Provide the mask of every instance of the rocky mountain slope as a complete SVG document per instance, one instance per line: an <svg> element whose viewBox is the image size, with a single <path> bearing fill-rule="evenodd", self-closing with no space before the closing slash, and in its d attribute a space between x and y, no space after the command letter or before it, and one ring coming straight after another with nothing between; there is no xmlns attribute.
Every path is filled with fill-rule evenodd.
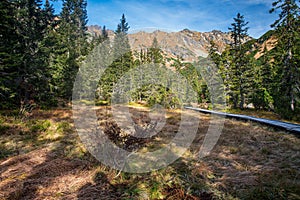
<svg viewBox="0 0 300 200"><path fill-rule="evenodd" d="M271 30L267 32L262 36L258 39L253 41L255 42L253 45L252 51L255 53L254 57L255 59L259 59L265 53L264 51L266 50L268 52L275 48L277 44L277 39L275 35L274 31Z"/></svg>
<svg viewBox="0 0 300 200"><path fill-rule="evenodd" d="M130 44L133 51L138 51L150 47L155 37L157 38L159 45L163 51L167 56L176 57L178 56L183 58L186 61L192 61L197 60L198 56L206 57L208 53L210 45L210 41L214 41L218 47L219 51L222 52L226 46L232 41L229 33L225 33L220 31L214 30L210 32L199 32L186 29L178 32L166 32L158 30L152 32L148 32L142 31L134 33L128 35ZM97 35L101 34L101 27L97 26L88 26L88 32L92 35ZM109 30L108 33L111 40L114 36L114 32Z"/></svg>
<svg viewBox="0 0 300 200"><path fill-rule="evenodd" d="M224 33L220 31L215 31L202 33L188 30L189 29L185 29L179 32L165 32L157 30L151 33L145 32L138 32L133 34L129 34L129 39L132 49L137 50L144 49L151 46L153 39L156 37L163 52L169 56L174 57L178 56L182 58L187 61L192 61L197 60L198 56L206 57L208 53L210 45L210 41L214 41L218 46L220 52L224 49L226 45L230 43L231 39L229 33Z"/></svg>
<svg viewBox="0 0 300 200"><path fill-rule="evenodd" d="M181 57L186 61L192 62L192 61L196 60L199 56L206 57L209 51L210 45L210 41L214 41L218 48L219 52L221 52L225 49L226 45L230 44L232 40L230 36L230 33L226 33L216 30L209 32L199 32L186 29L178 32L167 32L158 30L151 32L141 31L130 34L128 34L129 40L132 50L139 51L150 47L155 37L157 38L159 45L163 51L168 57L172 57L176 58L177 56ZM264 53L264 48L268 51L272 50L276 46L277 42L276 38L273 31L268 31L258 39L254 39L250 37L246 38L245 44L255 59L259 59ZM101 27L96 25L88 26L88 31L91 36L100 35L101 33ZM108 29L108 35L112 41L114 37L114 32Z"/></svg>

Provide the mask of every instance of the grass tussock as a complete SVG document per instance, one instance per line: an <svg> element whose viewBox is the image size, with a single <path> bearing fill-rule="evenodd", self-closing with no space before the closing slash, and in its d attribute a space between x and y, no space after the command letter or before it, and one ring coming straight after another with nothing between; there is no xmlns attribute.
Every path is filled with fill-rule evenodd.
<svg viewBox="0 0 300 200"><path fill-rule="evenodd" d="M36 111L29 117L25 119L19 119L12 115L1 113L0 118L0 160L0 199L142 199L179 199L196 199L200 200L225 199L299 199L300 189L300 139L293 135L271 129L261 125L233 120L226 120L222 133L217 144L208 156L201 159L197 157L199 150L209 126L212 117L196 113L200 120L197 134L191 146L182 157L163 169L143 174L134 174L121 172L103 165L92 157L81 142L75 131L70 110L51 110L49 111ZM120 147L132 151L152 151L160 148L172 140L176 134L180 125L181 115L180 111L167 111L165 124L161 130L149 138L136 138L120 129L114 119L109 106L103 106L96 109L100 127L114 143ZM133 120L139 127L145 128L153 126L149 112L149 108L136 108L132 105L129 109Z"/></svg>

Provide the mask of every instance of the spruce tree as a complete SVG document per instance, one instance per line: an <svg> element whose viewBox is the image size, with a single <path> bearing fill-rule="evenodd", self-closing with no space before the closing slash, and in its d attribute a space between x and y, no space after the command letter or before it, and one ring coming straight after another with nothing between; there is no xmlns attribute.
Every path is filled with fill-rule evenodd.
<svg viewBox="0 0 300 200"><path fill-rule="evenodd" d="M54 84L59 97L65 98L67 100L71 99L73 84L81 62L84 58L88 52L87 33L86 35L87 13L86 8L87 4L85 0L63 0L63 7L59 17L60 21L58 26L57 33L58 42L56 46L56 52L54 55L54 60L52 68L56 71L56 73L53 78L54 80Z"/></svg>
<svg viewBox="0 0 300 200"><path fill-rule="evenodd" d="M1 103L0 108L11 108L20 102L15 102L15 98L18 98L17 89L17 84L19 81L19 67L21 64L22 59L22 55L20 52L20 42L19 44L20 37L16 30L17 28L17 23L16 19L17 15L17 5L12 2L8 0L0 1L0 17L1 21L0 26L0 99Z"/></svg>
<svg viewBox="0 0 300 200"><path fill-rule="evenodd" d="M117 26L117 28L115 32L116 33L122 33L127 34L130 27L127 21L126 20L125 16L123 13L122 16L120 20L120 22Z"/></svg>
<svg viewBox="0 0 300 200"><path fill-rule="evenodd" d="M21 63L18 70L18 79L20 80L17 84L17 88L18 98L20 102L21 108L29 104L34 101L37 102L47 101L47 94L49 90L49 86L48 82L49 78L46 59L47 55L43 46L42 42L45 36L47 28L47 25L44 13L42 7L41 9L42 4L40 0L23 0L18 2L18 13L16 18L17 24L17 31L19 35L19 40L20 52L22 55Z"/></svg>
<svg viewBox="0 0 300 200"><path fill-rule="evenodd" d="M160 48L156 37L155 36L152 42L152 44L148 52L151 62L157 64L164 64L163 56L162 51Z"/></svg>
<svg viewBox="0 0 300 200"><path fill-rule="evenodd" d="M105 41L109 39L107 29L106 31L106 26L104 25L101 31L101 34L100 35L96 35L94 36L92 41L91 42L91 49L92 49L100 44Z"/></svg>
<svg viewBox="0 0 300 200"><path fill-rule="evenodd" d="M255 68L253 69L254 73L254 90L252 96L252 102L255 108L257 109L261 109L268 110L273 109L273 103L272 90L274 87L274 77L276 73L276 72L273 65L272 65L270 60L273 58L270 56L266 46L266 44L263 48L262 55L256 62Z"/></svg>
<svg viewBox="0 0 300 200"><path fill-rule="evenodd" d="M236 18L234 18L234 21L229 28L231 32L231 37L233 40L230 51L232 55L232 59L231 63L229 67L230 86L229 87L231 92L231 96L233 103L233 107L237 109L238 105L240 109L243 109L248 93L250 79L249 70L249 63L248 65L249 60L249 56L247 56L247 49L242 45L245 40L247 36L248 26L247 28L248 22L245 22L244 16L238 13Z"/></svg>
<svg viewBox="0 0 300 200"><path fill-rule="evenodd" d="M270 11L270 13L280 10L279 18L270 26L275 28L277 38L277 42L276 51L274 58L274 63L278 67L276 79L277 85L274 89L275 102L275 109L284 117L290 118L297 113L299 113L300 82L299 55L299 44L300 38L299 34L300 30L299 25L299 11L300 13L299 4L294 0L276 0L272 5L273 7Z"/></svg>
<svg viewBox="0 0 300 200"><path fill-rule="evenodd" d="M103 93L99 96L102 96L103 100L109 101L111 100L111 96L114 92L117 93L121 93L124 91L112 91L115 85L125 73L129 71L129 69L133 67L133 61L132 54L128 38L127 33L130 28L124 14L123 14L119 24L118 24L116 29L112 47L114 60L110 66L106 70L99 82L99 89Z"/></svg>

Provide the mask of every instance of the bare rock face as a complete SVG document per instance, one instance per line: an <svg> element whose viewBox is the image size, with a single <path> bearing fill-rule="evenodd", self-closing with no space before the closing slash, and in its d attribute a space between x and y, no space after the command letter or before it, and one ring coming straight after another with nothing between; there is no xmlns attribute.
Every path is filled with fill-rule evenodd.
<svg viewBox="0 0 300 200"><path fill-rule="evenodd" d="M196 60L200 56L205 58L208 54L210 46L210 41L213 41L217 46L220 53L224 50L226 46L232 42L231 38L230 33L226 33L216 30L209 32L203 32L192 31L188 29L183 30L178 32L168 32L157 30L152 32L148 32L142 31L133 33L128 35L130 44L133 51L139 51L150 47L155 37L158 41L160 47L166 55L166 56L175 58L180 57L187 61L191 62ZM97 35L101 34L101 27L97 26L88 26L88 32L92 35ZM113 39L114 35L113 31L108 30L109 38Z"/></svg>
<svg viewBox="0 0 300 200"><path fill-rule="evenodd" d="M132 34L128 34L129 38L130 44L133 50L137 50L144 49L150 47L154 38L158 40L160 47L167 56L172 57L180 57L187 61L192 61L196 60L199 56L206 57L208 53L210 46L210 41L214 41L217 45L220 52L224 50L225 46L231 42L230 34L219 31L215 31L203 33L187 30L189 29L185 29L178 32L164 32L158 30L150 33L148 32L139 32Z"/></svg>

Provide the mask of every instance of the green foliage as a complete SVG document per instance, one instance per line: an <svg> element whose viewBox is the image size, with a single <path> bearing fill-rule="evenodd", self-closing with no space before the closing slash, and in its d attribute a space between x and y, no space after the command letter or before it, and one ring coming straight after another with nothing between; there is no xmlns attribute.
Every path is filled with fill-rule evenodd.
<svg viewBox="0 0 300 200"><path fill-rule="evenodd" d="M31 124L27 124L30 128L30 132L34 133L38 133L46 131L51 125L51 122L48 120L42 120L38 121L32 121Z"/></svg>
<svg viewBox="0 0 300 200"><path fill-rule="evenodd" d="M128 24L128 22L126 22L126 19L124 14L122 14L122 19L121 17L120 22L117 26L117 30L114 32L119 33L123 33L127 34L128 31L130 27Z"/></svg>
<svg viewBox="0 0 300 200"><path fill-rule="evenodd" d="M210 100L209 99L209 92L207 88L207 86L201 75L199 67L201 67L199 63L191 63L183 62L183 59L177 57L177 59L172 58L171 60L172 62L171 66L175 68L187 81L188 85L192 86L193 91L197 93L197 99L198 103L202 103L204 99ZM187 95L190 93L188 92L185 94Z"/></svg>
<svg viewBox="0 0 300 200"><path fill-rule="evenodd" d="M63 0L63 7L60 16L61 19L59 23L56 36L58 41L56 47L55 51L53 55L53 60L50 64L54 72L53 75L53 87L58 96L67 99L71 99L73 86L74 81L79 68L79 66L84 57L88 52L88 47L86 31L87 29L86 25L87 23L87 13L86 8L87 4L85 0Z"/></svg>
<svg viewBox="0 0 300 200"><path fill-rule="evenodd" d="M227 100L235 109L238 105L242 109L245 103L252 103L258 109L273 109L283 117L291 119L297 117L297 112L299 112L299 69L299 25L299 8L295 1L277 1L273 3L274 8L270 11L273 12L278 9L283 10L278 19L271 27L275 27L275 31L269 31L260 38L256 40L251 40L245 43L243 41L247 35L248 28L244 27L249 23L244 21L244 17L238 14L229 30L230 30L233 41L230 48L225 49L223 53L219 54L215 44L211 41L211 48L209 53L210 57L218 67L219 73L224 80L225 88L228 98ZM272 37L278 38L275 48L269 52L265 45L261 56L258 60L252 59L259 50L252 50L256 43L262 44Z"/></svg>
<svg viewBox="0 0 300 200"><path fill-rule="evenodd" d="M258 37L257 42L259 42L261 44L271 38L274 34L274 30L270 30L268 31L259 38Z"/></svg>
<svg viewBox="0 0 300 200"><path fill-rule="evenodd" d="M299 34L300 30L299 26L300 22L300 10L299 5L296 1L292 0L278 0L273 3L273 7L270 11L270 13L280 10L279 18L270 26L275 28L275 35L277 38L277 43L276 48L272 56L274 60L273 63L276 68L276 74L274 78L275 82L272 92L275 100L274 102L275 110L285 118L291 118L299 113L300 101L300 88L299 90L300 82L300 70L299 66L300 56L299 57L300 36Z"/></svg>
<svg viewBox="0 0 300 200"><path fill-rule="evenodd" d="M46 0L43 9L41 0L32 0L10 1L1 1L0 8L2 18L1 21L1 29L0 58L1 62L0 71L1 76L0 81L0 94L1 102L7 102L0 104L1 108L21 107L22 108L30 104L38 104L44 107L56 106L57 101L56 97L70 98L72 90L73 82L83 55L87 54L86 25L86 1L82 0L67 0L63 1L63 10L58 19L54 13L53 6Z"/></svg>
<svg viewBox="0 0 300 200"><path fill-rule="evenodd" d="M0 108L10 108L14 103L12 99L16 97L17 93L15 83L14 84L17 74L17 69L16 69L18 65L21 61L21 57L20 52L13 50L18 47L18 36L16 33L16 22L14 17L16 16L16 6L12 2L7 0L0 1L0 14L1 18L0 29L0 99L1 103Z"/></svg>
<svg viewBox="0 0 300 200"><path fill-rule="evenodd" d="M110 64L105 70L100 79L98 89L97 88L98 94L98 100L110 101L113 93L113 89L123 75L125 75L133 66L133 59L127 35L127 31L131 28L129 27L124 14L123 14L119 24L118 24L116 32L115 30L116 35L113 43L112 52L109 51L110 47L106 45L107 47L107 53L113 54L113 60ZM104 56L105 52L101 52L101 56Z"/></svg>
<svg viewBox="0 0 300 200"><path fill-rule="evenodd" d="M72 132L72 127L71 127L69 122L60 122L57 127L56 130L57 131L61 133L68 133Z"/></svg>
<svg viewBox="0 0 300 200"><path fill-rule="evenodd" d="M3 39L1 37L1 74L5 75L5 79L0 78L0 95L7 103L9 105L13 104L17 106L30 103L28 101L45 101L45 93L47 93L48 87L47 79L49 78L49 74L47 73L46 52L42 47L42 41L46 34L46 30L48 25L48 13L41 8L41 1L37 0L35 1L24 0L20 1L1 1L1 9L4 19L1 30L6 29L0 34Z"/></svg>
<svg viewBox="0 0 300 200"><path fill-rule="evenodd" d="M272 106L269 105L273 105L274 101L273 102L273 98L265 88L259 91L255 90L257 91L253 94L252 99L253 104L256 109L268 109Z"/></svg>
<svg viewBox="0 0 300 200"><path fill-rule="evenodd" d="M160 48L156 37L154 37L152 44L150 48L147 52L147 57L149 57L150 61L150 62L158 64L164 64L163 56L162 51Z"/></svg>
<svg viewBox="0 0 300 200"><path fill-rule="evenodd" d="M232 59L228 69L229 83L230 95L233 103L233 107L237 109L238 105L240 109L243 109L248 95L251 82L252 72L250 63L251 61L250 57L247 53L248 49L243 46L243 41L247 35L248 27L246 27L249 22L245 22L244 16L238 13L236 18L233 18L235 22L230 25L233 26L228 29L232 31L231 34L233 41L231 45L230 54L232 55Z"/></svg>
<svg viewBox="0 0 300 200"><path fill-rule="evenodd" d="M144 86L137 91L134 91L137 93L133 93L133 97L136 98L140 93L140 100L148 103L146 104L150 107L154 106L155 104L159 104L164 106L164 108L169 108L167 109L173 108L177 108L181 106L180 100L178 98L170 89L165 87L161 85L153 84L149 84Z"/></svg>
<svg viewBox="0 0 300 200"><path fill-rule="evenodd" d="M46 108L57 106L59 100L70 101L72 94L73 84L79 68L91 50L99 51L102 56L113 62L102 63L107 68L100 80L96 92L97 102L109 103L114 93L118 94L123 92L114 90L121 78L140 65L153 64L164 68L167 62L181 74L197 94L199 103L211 103L214 108L210 96L217 91L209 91L210 87L205 77L201 77L199 70L209 71L196 63L187 63L181 58L166 58L160 47L158 39L154 38L151 47L146 49L140 49L138 53L131 51L127 34L130 27L123 13L115 32L114 42L110 44L108 33L104 25L101 34L91 39L87 37L87 0L62 0L63 6L60 14L56 15L53 6L46 0L42 6L42 0L1 0L0 5L0 14L1 18L0 29L0 109L20 108L20 113L34 107ZM294 119L299 118L300 106L300 54L300 25L299 2L294 0L275 0L269 13L279 12L278 19L270 26L275 29L267 32L261 38L247 41L248 23L239 12L235 18L229 29L233 42L221 53L212 40L209 56L218 68L218 72L211 77L214 83L219 75L223 78L228 106L243 109L245 105L252 103L258 109L273 110L285 118ZM146 101L150 106L160 102L167 107L179 107L181 103L169 86L176 83L171 82L165 88L160 84L146 84L141 86L138 91L133 91L130 101ZM94 61L85 66L91 70L91 76L99 72L93 65L98 61ZM264 43L270 39L275 40L273 49L269 51ZM91 81L82 86L82 97L88 95L83 92L95 83ZM125 92L131 86L128 81L124 87ZM259 59L254 59L254 54L262 53ZM263 51L257 48L257 44L264 47ZM167 78L167 75L159 74L160 78ZM182 91L185 95L189 95L189 91ZM113 55L114 59L110 60L109 54ZM105 43L105 47L97 48ZM146 81L150 78L145 75Z"/></svg>

